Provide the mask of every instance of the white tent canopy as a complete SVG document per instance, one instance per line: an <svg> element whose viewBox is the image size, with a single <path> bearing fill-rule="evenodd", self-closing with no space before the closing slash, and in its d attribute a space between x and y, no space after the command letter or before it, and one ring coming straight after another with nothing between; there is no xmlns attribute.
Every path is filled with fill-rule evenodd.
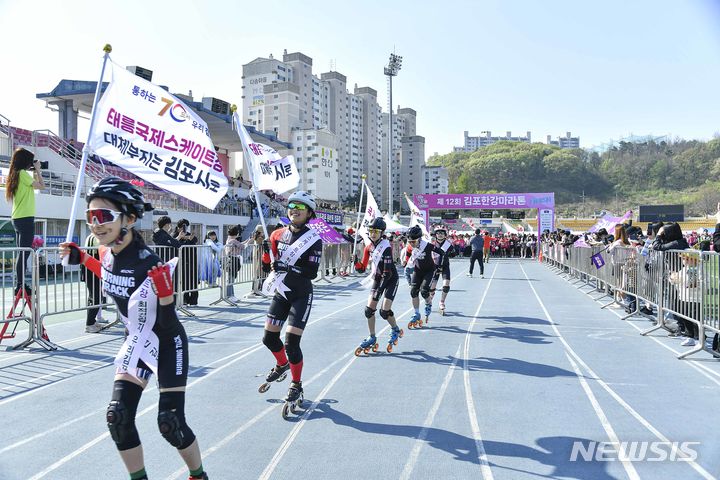
<svg viewBox="0 0 720 480"><path fill-rule="evenodd" d="M387 214L383 218L386 223L386 232L397 232L404 233L410 228L401 224L394 220Z"/></svg>

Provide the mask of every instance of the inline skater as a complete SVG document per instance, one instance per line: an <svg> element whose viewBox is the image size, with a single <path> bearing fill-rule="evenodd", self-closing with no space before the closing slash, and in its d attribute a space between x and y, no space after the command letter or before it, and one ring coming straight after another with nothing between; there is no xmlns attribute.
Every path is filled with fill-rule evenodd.
<svg viewBox="0 0 720 480"><path fill-rule="evenodd" d="M434 228L435 242L435 246L441 249L446 254L442 255L433 252L432 255L437 267L434 274L430 290L429 305L431 306L433 301L437 285L441 275L443 279L442 291L439 304L439 308L441 315L445 316L445 301L450 290L451 277L449 259L456 256L457 252L451 241L447 237L447 228L441 225ZM426 304L426 318L431 313L427 311L427 305Z"/></svg>
<svg viewBox="0 0 720 480"><path fill-rule="evenodd" d="M403 331L397 325L394 313L391 309L398 287L399 278L392 253L392 247L388 239L384 238L387 223L381 218L375 218L368 227L368 234L371 242L365 246L362 260L355 264L356 272L364 273L370 263L371 271L362 284L371 284L371 291L365 311L365 316L368 322L369 334L355 351L356 356L362 352L377 351L377 341L375 333L375 314L380 297L385 297L380 308L379 315L391 325L391 332L386 351L390 353L393 347L403 335Z"/></svg>
<svg viewBox="0 0 720 480"><path fill-rule="evenodd" d="M423 324L419 310L419 294L425 299L426 322L429 318L431 310L431 303L429 303L431 283L437 266L433 259L432 252L444 257L444 252L433 244L422 239L422 230L419 226L415 225L408 230L407 235L408 240L407 259L408 264L413 266L413 271L411 281L411 300L415 312L408 325L408 329L419 328Z"/></svg>
<svg viewBox="0 0 720 480"><path fill-rule="evenodd" d="M161 435L177 450L189 469L189 479L209 479L203 468L198 440L186 422L184 410L188 368L188 343L186 333L176 314L172 278L177 258L163 265L159 257L146 246L142 238L134 229L136 221L153 208L134 185L117 177L107 177L91 187L86 196L88 204L86 219L91 231L105 248L100 261L82 251L75 243L63 243L61 255L69 257L69 264L81 264L101 279L103 293L113 298L128 332L126 339L115 359L116 369L112 396L106 415L108 428L132 480L147 480L141 444L135 424L135 416L142 393L152 374L156 375L159 387L158 424Z"/></svg>
<svg viewBox="0 0 720 480"><path fill-rule="evenodd" d="M301 376L303 365L303 356L300 346L301 337L306 326L312 305L313 291L312 279L317 277L322 251L322 241L316 230L308 227L307 222L315 217L316 203L311 195L303 191L295 191L288 199L287 213L291 225L273 231L268 242L264 243L263 267L266 272L273 271L263 286L263 292L267 295L273 295L267 314L263 342L276 358L276 366L267 374L266 381L259 389L261 393L267 390L271 382L282 381L290 369L292 380L282 411L284 419L288 414L288 410L294 411L294 407L302 405L303 395ZM280 340L280 332L286 320L288 324L285 333L285 343ZM272 265L269 253L270 248L275 256Z"/></svg>

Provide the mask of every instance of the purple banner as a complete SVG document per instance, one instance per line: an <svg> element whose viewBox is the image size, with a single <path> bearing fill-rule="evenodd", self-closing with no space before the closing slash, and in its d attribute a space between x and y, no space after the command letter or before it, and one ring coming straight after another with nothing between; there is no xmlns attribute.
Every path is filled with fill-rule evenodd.
<svg viewBox="0 0 720 480"><path fill-rule="evenodd" d="M618 217L612 216L608 214L604 215L599 221L588 230L589 233L594 233L603 228L605 228L608 233L611 234L614 227L618 224L623 223L631 218L632 218L633 211L628 211L624 216Z"/></svg>
<svg viewBox="0 0 720 480"><path fill-rule="evenodd" d="M333 225L343 225L343 214L336 212L327 212L319 210L315 212L318 218L322 218L327 223Z"/></svg>
<svg viewBox="0 0 720 480"><path fill-rule="evenodd" d="M554 209L554 193L514 193L510 194L415 194L413 200L417 207L421 209L459 209L482 208L545 208Z"/></svg>
<svg viewBox="0 0 720 480"><path fill-rule="evenodd" d="M554 193L526 193L492 194L417 194L413 197L415 205L426 212L435 209L537 209L538 213L537 219L539 232L554 230ZM430 215L426 214L426 223Z"/></svg>
<svg viewBox="0 0 720 480"><path fill-rule="evenodd" d="M315 218L308 221L308 226L316 230L324 243L337 244L348 243L334 228L329 225L321 218ZM286 224L291 223L287 217L281 217L281 221Z"/></svg>
<svg viewBox="0 0 720 480"><path fill-rule="evenodd" d="M597 253L591 256L591 260L596 269L599 269L605 265L605 261L600 252Z"/></svg>

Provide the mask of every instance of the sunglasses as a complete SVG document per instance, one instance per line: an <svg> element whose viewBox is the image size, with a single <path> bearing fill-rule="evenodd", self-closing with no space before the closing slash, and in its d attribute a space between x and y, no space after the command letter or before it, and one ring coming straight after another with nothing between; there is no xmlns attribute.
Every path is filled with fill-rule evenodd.
<svg viewBox="0 0 720 480"><path fill-rule="evenodd" d="M287 207L290 210L306 210L309 208L305 205L300 203L289 203Z"/></svg>
<svg viewBox="0 0 720 480"><path fill-rule="evenodd" d="M110 209L102 208L96 209L86 209L86 223L91 226L96 223L98 225L103 225L111 223L117 220L123 213L116 211Z"/></svg>
<svg viewBox="0 0 720 480"><path fill-rule="evenodd" d="M383 230L371 228L369 228L368 231L369 233L373 233L382 234L383 232Z"/></svg>

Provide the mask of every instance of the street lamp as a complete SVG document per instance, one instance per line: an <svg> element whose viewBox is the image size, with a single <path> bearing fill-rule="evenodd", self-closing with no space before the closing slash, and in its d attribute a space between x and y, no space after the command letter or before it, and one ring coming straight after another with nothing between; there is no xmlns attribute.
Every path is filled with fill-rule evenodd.
<svg viewBox="0 0 720 480"><path fill-rule="evenodd" d="M392 89L392 78L398 74L402 64L402 57L391 52L388 65L384 69L384 74L388 77L389 85L389 120L388 143L389 156L388 169L388 199L389 203L388 212L391 217L393 213L392 176L393 172L392 168L393 162L393 112Z"/></svg>

